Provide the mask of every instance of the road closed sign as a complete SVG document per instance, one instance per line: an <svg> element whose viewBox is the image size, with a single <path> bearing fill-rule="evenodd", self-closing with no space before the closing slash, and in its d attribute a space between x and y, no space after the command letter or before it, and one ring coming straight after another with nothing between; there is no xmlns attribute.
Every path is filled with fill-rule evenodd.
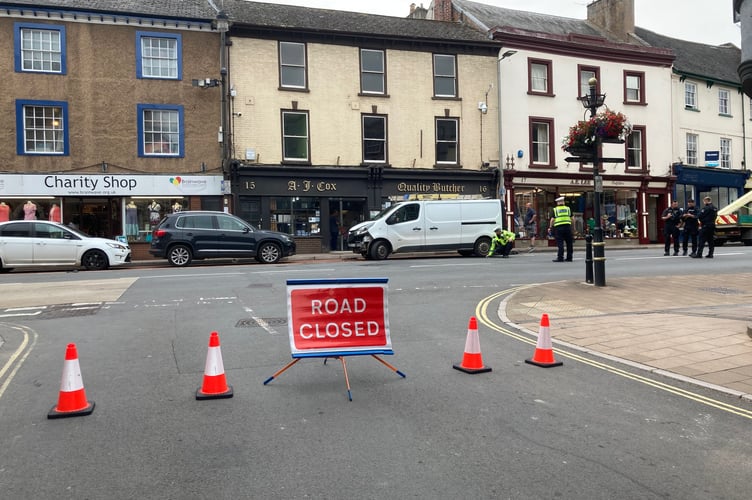
<svg viewBox="0 0 752 500"><path fill-rule="evenodd" d="M334 356L364 354L393 354L389 332L387 298L387 278L367 278L361 279L287 280L288 327L292 357Z"/></svg>

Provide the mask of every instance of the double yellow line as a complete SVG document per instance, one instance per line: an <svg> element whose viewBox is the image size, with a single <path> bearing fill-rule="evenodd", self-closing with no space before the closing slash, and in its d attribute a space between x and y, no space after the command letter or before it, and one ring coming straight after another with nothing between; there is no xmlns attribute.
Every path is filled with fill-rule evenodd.
<svg viewBox="0 0 752 500"><path fill-rule="evenodd" d="M12 353L10 357L0 369L0 400L7 388L35 345L37 340L38 334L32 329L22 326L4 323L0 323L0 327L2 327L20 332L22 340L17 349Z"/></svg>
<svg viewBox="0 0 752 500"><path fill-rule="evenodd" d="M624 370L617 367L588 358L574 352L563 350L557 347L555 350L557 358L562 357L577 361L613 374L636 381L672 394L680 396L720 410L740 416L744 418L752 419L752 410L739 407L687 390ZM498 324L498 316L494 310L491 318L488 314L489 306L496 300L528 287L529 286L520 286L499 292L481 300L476 307L476 316L481 324L499 333L531 345L537 345L537 340L510 330Z"/></svg>

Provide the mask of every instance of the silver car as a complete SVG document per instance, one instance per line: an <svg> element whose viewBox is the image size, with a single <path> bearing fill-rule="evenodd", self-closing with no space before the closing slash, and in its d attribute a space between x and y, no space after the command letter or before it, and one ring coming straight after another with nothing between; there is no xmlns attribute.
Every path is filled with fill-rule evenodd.
<svg viewBox="0 0 752 500"><path fill-rule="evenodd" d="M131 257L131 250L127 244L110 239L91 237L69 227L53 222L34 220L20 220L0 223L0 272L7 272L16 267L70 266L75 267L82 266L88 270L99 270L129 262Z"/></svg>

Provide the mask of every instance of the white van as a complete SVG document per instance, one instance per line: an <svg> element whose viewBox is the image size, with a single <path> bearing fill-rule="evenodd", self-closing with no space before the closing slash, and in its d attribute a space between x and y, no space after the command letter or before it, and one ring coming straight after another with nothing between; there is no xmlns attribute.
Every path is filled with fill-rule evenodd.
<svg viewBox="0 0 752 500"><path fill-rule="evenodd" d="M398 203L384 210L371 220L357 224L349 229L348 238L348 245L355 253L359 253L367 259L384 260L392 253L405 252L456 250L462 255L485 256L489 251L494 228L502 226L502 214L501 201L497 199L485 199L483 200L443 200L407 201Z"/></svg>

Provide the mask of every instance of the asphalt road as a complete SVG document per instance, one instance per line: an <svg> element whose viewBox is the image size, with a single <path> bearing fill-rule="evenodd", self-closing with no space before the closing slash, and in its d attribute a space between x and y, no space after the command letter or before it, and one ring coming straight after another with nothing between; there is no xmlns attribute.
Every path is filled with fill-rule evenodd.
<svg viewBox="0 0 752 500"><path fill-rule="evenodd" d="M237 498L599 498L622 499L679 498L746 498L752 466L749 420L678 393L683 392L742 405L722 394L664 379L676 392L629 378L630 368L615 363L567 361L562 367L543 369L523 362L533 354L529 344L482 326L480 332L483 359L493 372L470 376L451 368L462 359L469 317L478 314L483 303L492 311L505 294L521 284L583 277L582 260L568 267L550 263L550 253L502 260L450 258L296 264L112 270L104 273L35 273L10 275L17 284L11 295L3 282L0 359L0 489L4 498L174 499ZM388 277L389 318L395 355L384 358L408 376L403 379L368 356L346 359L353 400L348 400L341 362L304 359L265 386L261 383L291 360L287 330L286 279ZM48 421L47 413L57 400L65 344L76 342L87 396L97 404L91 416ZM219 331L225 372L235 394L232 399L196 401L193 395L202 382L209 333ZM649 255L610 253L610 273L655 274L700 270L690 258L668 262ZM739 255L716 260L721 274L747 264L743 249ZM8 301L35 294L43 308L27 304L9 313Z"/></svg>

